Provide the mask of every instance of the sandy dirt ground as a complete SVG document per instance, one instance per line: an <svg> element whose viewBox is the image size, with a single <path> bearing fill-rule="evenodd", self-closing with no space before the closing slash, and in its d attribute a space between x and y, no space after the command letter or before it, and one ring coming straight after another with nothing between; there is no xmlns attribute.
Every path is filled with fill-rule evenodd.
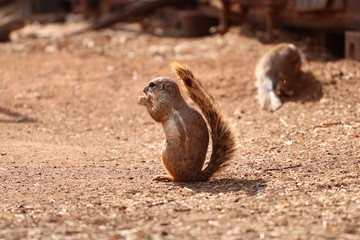
<svg viewBox="0 0 360 240"><path fill-rule="evenodd" d="M236 28L223 36L212 36L194 39L162 38L121 27L116 30L106 30L67 37L21 40L0 44L0 239L288 239L360 239L360 62L332 58L308 37L290 37L284 39L298 45L308 60L302 68L307 72L301 77L302 87L293 97L285 99L282 107L273 114L260 110L255 95L253 72L256 61L272 44L263 44L254 37L239 35ZM229 120L236 135L237 152L230 164L210 181L197 183L169 183L152 181L153 176L165 173L159 154L164 142L162 126L154 122L143 107L136 104L143 88L151 78L159 76L175 77L168 66L173 59L187 64L209 89Z"/></svg>

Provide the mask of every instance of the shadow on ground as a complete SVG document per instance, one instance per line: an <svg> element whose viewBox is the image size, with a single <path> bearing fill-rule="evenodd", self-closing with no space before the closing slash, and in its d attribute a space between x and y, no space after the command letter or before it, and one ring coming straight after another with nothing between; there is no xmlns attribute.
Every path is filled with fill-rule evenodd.
<svg viewBox="0 0 360 240"><path fill-rule="evenodd" d="M267 186L266 181L262 179L251 180L237 179L217 179L219 180L214 180L206 182L181 183L175 183L179 186L188 188L195 192L218 193L224 193L244 191L247 195L254 196L259 192L264 190Z"/></svg>
<svg viewBox="0 0 360 240"><path fill-rule="evenodd" d="M36 119L31 118L27 116L17 112L14 112L6 108L0 107L0 114L6 115L12 118L13 119L4 119L0 118L0 123L27 123L36 122Z"/></svg>
<svg viewBox="0 0 360 240"><path fill-rule="evenodd" d="M323 96L323 91L322 86L319 80L317 79L313 73L309 72L306 72L302 73L298 82L294 88L294 92L292 96L282 96L281 99L283 103L288 102L299 102L303 103L308 102L315 102L320 101Z"/></svg>

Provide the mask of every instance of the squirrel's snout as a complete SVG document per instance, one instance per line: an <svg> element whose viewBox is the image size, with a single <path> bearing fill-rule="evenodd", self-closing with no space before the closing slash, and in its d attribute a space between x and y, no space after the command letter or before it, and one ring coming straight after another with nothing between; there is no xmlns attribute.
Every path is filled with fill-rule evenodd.
<svg viewBox="0 0 360 240"><path fill-rule="evenodd" d="M143 91L145 94L146 94L148 90L148 86L144 88Z"/></svg>

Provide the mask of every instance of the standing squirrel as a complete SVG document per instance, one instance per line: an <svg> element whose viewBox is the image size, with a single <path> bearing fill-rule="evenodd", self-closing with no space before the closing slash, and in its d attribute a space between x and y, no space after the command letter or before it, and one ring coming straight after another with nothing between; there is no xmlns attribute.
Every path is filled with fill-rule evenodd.
<svg viewBox="0 0 360 240"><path fill-rule="evenodd" d="M255 74L257 79L256 84L258 91L258 98L261 108L270 111L274 111L281 106L281 101L279 97L282 94L289 96L293 94L297 78L298 78L301 71L301 66L302 58L300 50L295 45L287 43L281 43L272 48L263 55L257 64Z"/></svg>
<svg viewBox="0 0 360 240"><path fill-rule="evenodd" d="M182 182L191 181L206 181L216 172L223 167L223 164L231 159L235 150L235 140L228 124L224 119L219 109L211 95L206 91L199 80L194 77L192 72L186 67L174 61L171 65L173 70L179 77L181 81L187 90L189 96L200 108L209 126L209 130L201 114L196 110L190 107L181 95L180 90L176 82L163 77L159 77L150 81L143 91L145 96L139 96L138 103L146 107L151 117L157 122L162 123L166 137L165 147L161 150L162 160L164 165L169 174L156 176L153 180ZM209 141L209 132L212 139L212 153L208 165L203 169L204 164Z"/></svg>

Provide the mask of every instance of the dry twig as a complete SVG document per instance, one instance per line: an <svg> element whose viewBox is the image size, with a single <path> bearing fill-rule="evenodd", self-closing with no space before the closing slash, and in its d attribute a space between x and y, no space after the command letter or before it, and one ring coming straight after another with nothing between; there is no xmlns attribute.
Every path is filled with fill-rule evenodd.
<svg viewBox="0 0 360 240"><path fill-rule="evenodd" d="M302 166L301 164L297 164L299 165L295 165L281 168L276 168L266 169L263 171L276 171L288 169L292 168L296 168Z"/></svg>

